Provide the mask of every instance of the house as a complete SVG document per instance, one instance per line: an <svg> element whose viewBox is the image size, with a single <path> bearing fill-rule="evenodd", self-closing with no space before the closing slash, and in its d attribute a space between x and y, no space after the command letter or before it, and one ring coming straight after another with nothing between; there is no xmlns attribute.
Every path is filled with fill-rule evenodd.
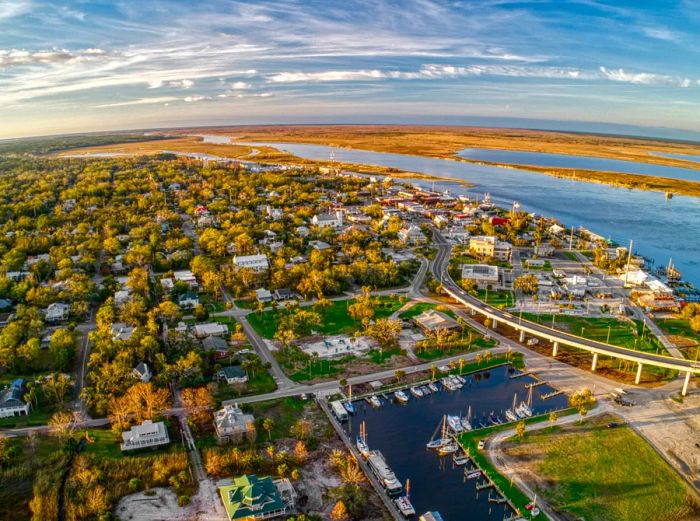
<svg viewBox="0 0 700 521"><path fill-rule="evenodd" d="M404 228L399 231L398 234L399 239L403 242L409 244L417 245L426 243L427 239L419 227L415 225L411 225Z"/></svg>
<svg viewBox="0 0 700 521"><path fill-rule="evenodd" d="M331 248L331 245L323 241L318 240L314 240L309 242L309 244L314 250L323 251Z"/></svg>
<svg viewBox="0 0 700 521"><path fill-rule="evenodd" d="M337 211L331 213L319 214L315 215L312 219L313 224L322 228L329 227L336 228L341 228L343 225L343 211Z"/></svg>
<svg viewBox="0 0 700 521"><path fill-rule="evenodd" d="M114 323L111 325L112 339L114 341L126 341L130 340L135 330L135 328L124 323Z"/></svg>
<svg viewBox="0 0 700 521"><path fill-rule="evenodd" d="M233 480L233 484L220 487L219 491L228 519L232 521L238 520L253 521L283 517L294 510L297 495L290 481L285 478L274 481L269 477L259 478L255 475L244 475Z"/></svg>
<svg viewBox="0 0 700 521"><path fill-rule="evenodd" d="M674 312L679 310L679 304L672 295L665 294L665 293L648 292L646 293L642 293L638 295L637 300L640 305L652 311L661 311Z"/></svg>
<svg viewBox="0 0 700 521"><path fill-rule="evenodd" d="M305 226L300 226L295 229L297 233L300 237L304 238L308 236L310 232L309 228Z"/></svg>
<svg viewBox="0 0 700 521"><path fill-rule="evenodd" d="M224 338L216 336L208 336L202 340L202 346L205 351L215 351L217 358L225 358L228 354L229 344Z"/></svg>
<svg viewBox="0 0 700 521"><path fill-rule="evenodd" d="M191 291L188 291L181 295L178 300L178 305L183 309L192 309L199 305L200 303L199 299L197 294Z"/></svg>
<svg viewBox="0 0 700 521"><path fill-rule="evenodd" d="M236 384L243 384L248 381L248 377L245 371L241 367L240 365L234 365L232 366L223 367L217 374L217 379L226 381L229 385Z"/></svg>
<svg viewBox="0 0 700 521"><path fill-rule="evenodd" d="M274 299L277 301L285 301L293 299L294 295L290 288L280 288L275 290L274 295Z"/></svg>
<svg viewBox="0 0 700 521"><path fill-rule="evenodd" d="M141 425L134 426L129 430L122 433L122 439L121 450L124 451L155 447L169 444L170 441L168 432L164 422L160 421L155 423L150 420L144 420Z"/></svg>
<svg viewBox="0 0 700 521"><path fill-rule="evenodd" d="M441 227L447 225L449 222L449 217L443 214L439 214L433 217L433 222L436 226Z"/></svg>
<svg viewBox="0 0 700 521"><path fill-rule="evenodd" d="M6 327L9 323L13 315L10 313L0 313L0 328Z"/></svg>
<svg viewBox="0 0 700 521"><path fill-rule="evenodd" d="M466 228L458 226L453 227L445 230L443 234L446 238L454 241L461 244L465 244L469 242L470 234Z"/></svg>
<svg viewBox="0 0 700 521"><path fill-rule="evenodd" d="M549 233L553 235L559 235L565 232L566 230L565 228L557 224L552 224L548 229Z"/></svg>
<svg viewBox="0 0 700 521"><path fill-rule="evenodd" d="M0 418L9 417L28 415L32 405L24 400L25 383L23 379L15 379L10 385L0 393Z"/></svg>
<svg viewBox="0 0 700 521"><path fill-rule="evenodd" d="M240 442L247 435L254 437L256 433L255 422L255 417L251 414L246 414L236 405L225 405L222 409L216 412L214 418L214 424L217 436L220 441L231 441L235 443Z"/></svg>
<svg viewBox="0 0 700 521"><path fill-rule="evenodd" d="M431 309L425 311L419 315L415 316L413 320L425 333L432 333L441 330L454 331L461 330L461 327L457 321L445 313Z"/></svg>
<svg viewBox="0 0 700 521"><path fill-rule="evenodd" d="M496 266L477 264L468 264L462 266L462 279L469 279L474 281L479 289L498 289L504 287L504 282L503 271Z"/></svg>
<svg viewBox="0 0 700 521"><path fill-rule="evenodd" d="M195 275L189 270L174 271L174 278L176 282L183 282L187 284L191 287L197 287L198 285Z"/></svg>
<svg viewBox="0 0 700 521"><path fill-rule="evenodd" d="M255 272L262 272L267 270L269 266L267 256L260 254L255 255L239 256L233 257L233 263L238 269L247 268L252 270Z"/></svg>
<svg viewBox="0 0 700 521"><path fill-rule="evenodd" d="M255 290L256 297L256 301L266 303L271 301L272 299L272 293L268 290L264 288L260 288Z"/></svg>
<svg viewBox="0 0 700 521"><path fill-rule="evenodd" d="M217 322L198 324L193 327L194 335L198 338L204 338L208 336L223 336L228 334L228 325Z"/></svg>
<svg viewBox="0 0 700 521"><path fill-rule="evenodd" d="M7 299L1 298L0 299L0 311L10 309L12 306L12 301Z"/></svg>
<svg viewBox="0 0 700 521"><path fill-rule="evenodd" d="M148 383L151 379L153 375L149 367L146 362L140 362L132 371L133 375L144 383Z"/></svg>
<svg viewBox="0 0 700 521"><path fill-rule="evenodd" d="M127 290L119 290L114 293L114 304L118 307L122 306L131 298L131 294L130 290L126 289Z"/></svg>
<svg viewBox="0 0 700 521"><path fill-rule="evenodd" d="M509 243L499 240L493 236L476 236L469 239L469 249L477 255L485 257L492 257L498 260L510 262L511 258L512 248Z"/></svg>
<svg viewBox="0 0 700 521"><path fill-rule="evenodd" d="M534 247L534 254L540 257L552 257L555 251L554 247L550 245L539 245Z"/></svg>
<svg viewBox="0 0 700 521"><path fill-rule="evenodd" d="M47 308L45 312L45 320L51 323L55 323L64 321L68 319L70 314L70 307L68 304L60 303L51 303Z"/></svg>

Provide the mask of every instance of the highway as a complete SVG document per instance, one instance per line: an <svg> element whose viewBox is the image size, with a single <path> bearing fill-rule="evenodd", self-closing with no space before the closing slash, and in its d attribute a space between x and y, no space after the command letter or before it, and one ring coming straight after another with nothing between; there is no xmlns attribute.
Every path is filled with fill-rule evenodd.
<svg viewBox="0 0 700 521"><path fill-rule="evenodd" d="M438 231L434 229L434 243L439 249L430 267L432 276L441 283L446 293L474 312L487 317L499 324L504 323L522 332L553 342L553 352L555 356L559 345L565 345L585 350L594 354L593 371L597 362L597 355L605 355L638 363L637 384L641 376L641 370L645 364L675 370L685 374L685 381L682 394L687 394L688 383L691 374L700 374L700 363L685 359L634 350L601 342L590 340L523 319L508 312L489 305L466 292L453 281L448 270L452 247Z"/></svg>

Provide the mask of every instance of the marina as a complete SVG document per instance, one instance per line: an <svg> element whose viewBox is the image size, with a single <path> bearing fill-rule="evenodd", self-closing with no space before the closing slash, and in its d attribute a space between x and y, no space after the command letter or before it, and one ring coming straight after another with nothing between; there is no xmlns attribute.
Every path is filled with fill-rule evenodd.
<svg viewBox="0 0 700 521"><path fill-rule="evenodd" d="M379 408L372 407L364 398L355 402L355 415L350 417L344 428L352 441L361 435L370 452L370 466L374 475L383 480L389 472L394 478L391 496L401 492L395 482L411 480L410 502L417 513L439 511L445 521L459 521L466 519L502 520L513 513L506 500L492 501L500 496L490 482L453 440L454 434L447 417L456 418L451 422L456 428L458 421L464 431L464 420L471 420L475 429L505 422L505 410L512 406L513 396L517 393L523 400L518 399L516 405L519 409L531 399L531 414L540 414L567 407L567 398L562 393L544 402L536 392L530 397L527 386L538 381L531 375L510 379L518 371L505 365L464 376L462 387L449 391L441 382L433 383L439 391L417 398L408 390L404 392L407 402L388 401ZM556 392L545 383L538 387L544 392ZM457 379L449 378L451 384Z"/></svg>

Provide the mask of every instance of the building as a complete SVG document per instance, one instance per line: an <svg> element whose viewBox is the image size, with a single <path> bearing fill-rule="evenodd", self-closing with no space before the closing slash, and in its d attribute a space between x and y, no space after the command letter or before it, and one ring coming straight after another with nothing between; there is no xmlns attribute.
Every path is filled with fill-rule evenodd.
<svg viewBox="0 0 700 521"><path fill-rule="evenodd" d="M214 425L218 439L223 442L227 441L231 441L235 443L242 441L245 436L250 436L254 439L256 434L255 419L252 414L246 414L236 405L225 405L222 409L216 412L214 418Z"/></svg>
<svg viewBox="0 0 700 521"><path fill-rule="evenodd" d="M466 228L458 226L453 227L445 230L443 232L444 237L458 243L463 244L468 244L470 237L470 233Z"/></svg>
<svg viewBox="0 0 700 521"><path fill-rule="evenodd" d="M234 366L223 367L217 374L217 378L221 381L226 381L229 385L236 384L244 384L248 381L248 377L244 370L242 369L240 365L232 365Z"/></svg>
<svg viewBox="0 0 700 521"><path fill-rule="evenodd" d="M534 254L540 257L553 257L555 250L553 246L544 244L546 245L539 245L534 247Z"/></svg>
<svg viewBox="0 0 700 521"><path fill-rule="evenodd" d="M187 291L178 298L178 304L181 308L186 309L192 309L199 305L200 303L198 296L195 292Z"/></svg>
<svg viewBox="0 0 700 521"><path fill-rule="evenodd" d="M290 288L280 288L275 290L274 295L274 299L279 302L280 301L285 301L293 299L294 295Z"/></svg>
<svg viewBox="0 0 700 521"><path fill-rule="evenodd" d="M260 478L255 475L244 475L233 480L233 485L219 487L220 495L229 520L241 520L250 521L271 519L285 516L294 511L297 495L290 481L286 478L274 481L269 477Z"/></svg>
<svg viewBox="0 0 700 521"><path fill-rule="evenodd" d="M193 327L194 335L198 338L204 338L210 336L224 336L228 334L228 325L217 322L211 322L213 323L198 324Z"/></svg>
<svg viewBox="0 0 700 521"><path fill-rule="evenodd" d="M505 283L502 270L495 266L479 264L468 264L462 266L462 279L469 279L474 281L479 289L499 289L504 287Z"/></svg>
<svg viewBox="0 0 700 521"><path fill-rule="evenodd" d="M7 310L11 308L12 306L12 301L7 299L0 298L0 311L3 310Z"/></svg>
<svg viewBox="0 0 700 521"><path fill-rule="evenodd" d="M153 422L150 420L144 420L142 424L133 427L128 431L122 433L123 442L121 445L121 450L124 451L155 447L169 444L170 441L168 432L164 422Z"/></svg>
<svg viewBox="0 0 700 521"><path fill-rule="evenodd" d="M111 325L112 341L129 341L131 338L135 330L135 328L124 323L115 323Z"/></svg>
<svg viewBox="0 0 700 521"><path fill-rule="evenodd" d="M269 266L268 261L266 256L261 254L255 254L257 255L237 256L233 257L233 263L238 269L247 268L252 270L255 272L262 272L267 270Z"/></svg>
<svg viewBox="0 0 700 521"><path fill-rule="evenodd" d="M229 355L228 354L229 344L224 338L216 336L208 336L202 340L202 346L205 351L214 351L217 358L223 358Z"/></svg>
<svg viewBox="0 0 700 521"><path fill-rule="evenodd" d="M448 315L442 312L434 310L427 310L413 318L413 321L426 333L432 333L441 330L452 331L461 330L461 327L457 321Z"/></svg>
<svg viewBox="0 0 700 521"><path fill-rule="evenodd" d="M148 365L144 362L140 362L132 371L133 376L139 379L141 382L146 383L150 381L153 375Z"/></svg>
<svg viewBox="0 0 700 521"><path fill-rule="evenodd" d="M469 239L469 249L474 253L483 257L492 257L498 260L509 262L511 261L512 248L509 243L499 240L493 236L476 236Z"/></svg>
<svg viewBox="0 0 700 521"><path fill-rule="evenodd" d="M183 282L187 284L191 287L197 287L198 284L195 275L189 270L174 271L174 278L176 282Z"/></svg>
<svg viewBox="0 0 700 521"><path fill-rule="evenodd" d="M255 290L256 297L256 301L266 303L271 301L272 299L272 293L268 290L264 288L260 288Z"/></svg>
<svg viewBox="0 0 700 521"><path fill-rule="evenodd" d="M45 312L45 318L46 322L55 323L64 321L68 319L70 314L70 307L68 304L60 303L51 303L47 308Z"/></svg>
<svg viewBox="0 0 700 521"><path fill-rule="evenodd" d="M23 379L17 379L12 381L9 387L0 392L0 418L21 416L29 414L31 404L24 400L24 394L25 383Z"/></svg>
<svg viewBox="0 0 700 521"><path fill-rule="evenodd" d="M336 228L341 228L343 225L343 213L344 212L340 211L333 212L324 214L316 214L312 219L312 224L322 228L329 227Z"/></svg>
<svg viewBox="0 0 700 521"><path fill-rule="evenodd" d="M398 236L401 241L407 244L418 245L427 243L427 239L419 227L415 225L411 225L402 229L398 232Z"/></svg>

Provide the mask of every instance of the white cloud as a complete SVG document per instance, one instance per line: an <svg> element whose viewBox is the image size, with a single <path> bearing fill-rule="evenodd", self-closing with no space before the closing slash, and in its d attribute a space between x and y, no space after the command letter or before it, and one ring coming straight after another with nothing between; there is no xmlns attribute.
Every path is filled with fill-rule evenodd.
<svg viewBox="0 0 700 521"><path fill-rule="evenodd" d="M188 96L182 99L184 101L188 103L203 101L207 101L212 100L212 96L197 95L193 95L195 96Z"/></svg>
<svg viewBox="0 0 700 521"><path fill-rule="evenodd" d="M71 51L63 49L59 49L35 51L29 51L20 49L0 50L0 69L6 68L12 66L50 64L76 64L81 62L94 60L108 55L105 50L94 48L89 48L76 51Z"/></svg>
<svg viewBox="0 0 700 521"><path fill-rule="evenodd" d="M679 35L669 29L662 27L641 27L642 33L649 37L654 39L676 43L680 41Z"/></svg>
<svg viewBox="0 0 700 521"><path fill-rule="evenodd" d="M344 70L316 72L283 72L271 75L268 79L269 82L276 83L311 82L325 82L348 81L354 81L370 79L379 79L387 77L386 73L376 69L374 70Z"/></svg>
<svg viewBox="0 0 700 521"><path fill-rule="evenodd" d="M243 90L250 89L252 84L241 81L236 81L238 82L234 82L231 86L232 89L237 90Z"/></svg>
<svg viewBox="0 0 700 521"><path fill-rule="evenodd" d="M169 97L161 97L143 98L122 102L118 102L106 104L98 105L94 108L100 108L119 107L137 105L144 105L166 103L177 100L179 98L167 96Z"/></svg>
<svg viewBox="0 0 700 521"><path fill-rule="evenodd" d="M2 0L0 3L0 20L10 19L24 14L30 11L32 7L32 1L28 0Z"/></svg>
<svg viewBox="0 0 700 521"><path fill-rule="evenodd" d="M690 86L691 80L684 78L680 78L662 74L650 73L646 72L634 73L626 72L623 68L611 69L601 66L600 71L603 77L611 81L622 82L645 85L657 85L676 86L685 88Z"/></svg>
<svg viewBox="0 0 700 521"><path fill-rule="evenodd" d="M168 82L168 86L171 87L176 88L189 89L195 85L194 81L187 79L183 79L185 80L180 80L172 81Z"/></svg>

